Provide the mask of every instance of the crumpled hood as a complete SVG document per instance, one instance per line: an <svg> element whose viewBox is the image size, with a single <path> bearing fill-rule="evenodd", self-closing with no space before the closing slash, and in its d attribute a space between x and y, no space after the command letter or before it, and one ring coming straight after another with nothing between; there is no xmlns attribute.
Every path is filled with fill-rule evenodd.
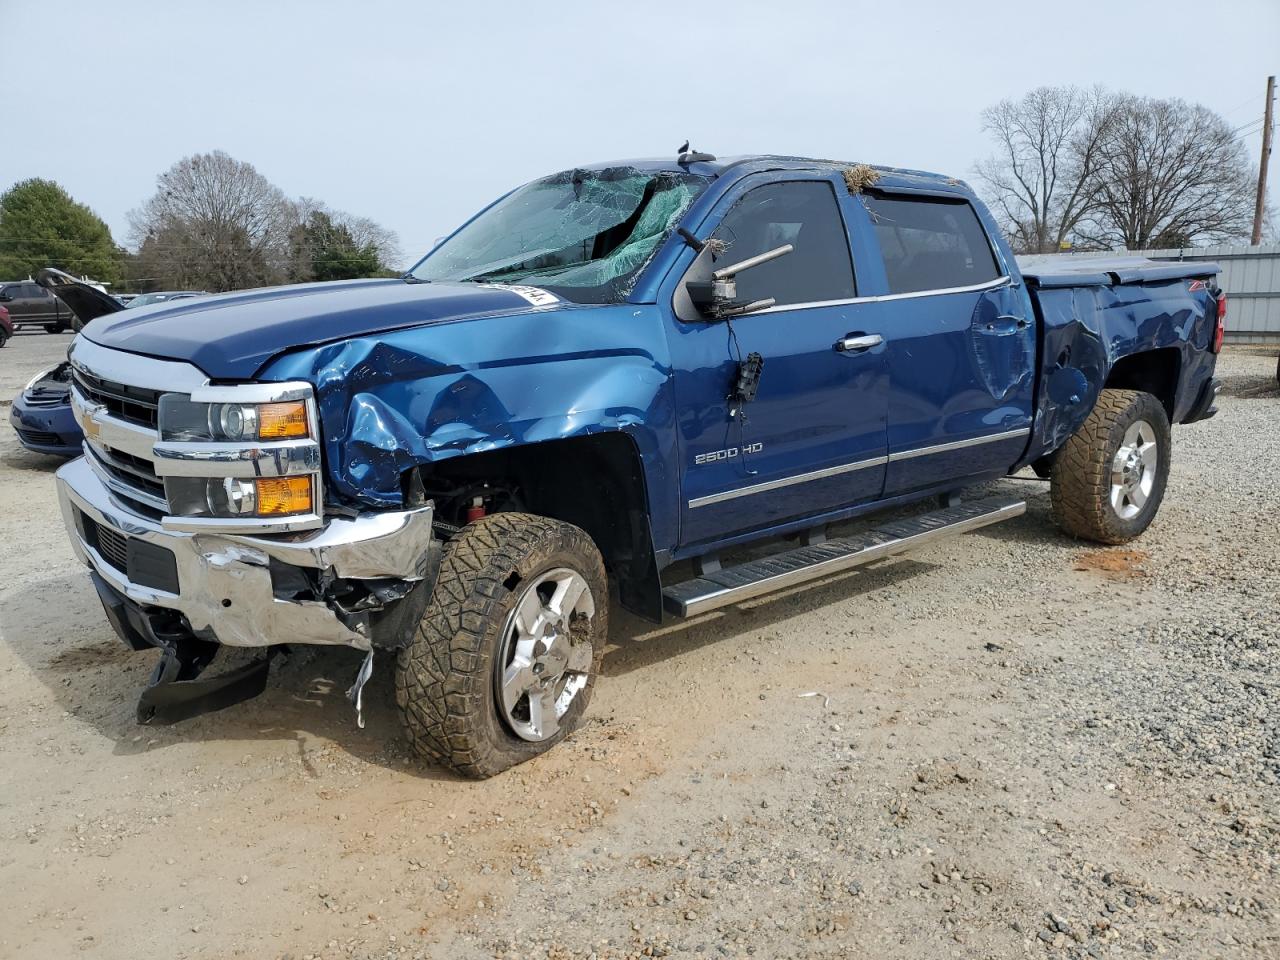
<svg viewBox="0 0 1280 960"><path fill-rule="evenodd" d="M420 325L492 315L516 314L566 303L537 288L484 286L470 283L409 283L396 278L318 283L252 290L132 309L98 319L80 334L103 346L159 358L189 361L216 380L249 380L271 358L291 348Z"/></svg>

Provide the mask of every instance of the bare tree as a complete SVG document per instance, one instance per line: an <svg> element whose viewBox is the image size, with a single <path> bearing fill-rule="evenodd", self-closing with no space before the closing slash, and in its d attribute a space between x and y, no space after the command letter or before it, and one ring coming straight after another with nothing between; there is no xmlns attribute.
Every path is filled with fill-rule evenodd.
<svg viewBox="0 0 1280 960"><path fill-rule="evenodd" d="M1015 249L1018 253L1040 253L1060 250L1092 207L1100 147L1109 129L1117 99L1100 88L1085 91L1074 87L1040 87L1015 100L1007 99L983 111L983 128L995 138L1000 152L978 164L977 173L985 193Z"/></svg>
<svg viewBox="0 0 1280 960"><path fill-rule="evenodd" d="M1253 172L1242 144L1224 119L1211 110L1176 99L1164 100L1124 96L1118 104L1100 144L1093 176L1093 210L1077 230L1087 241L1107 247L1135 249L1180 247L1233 240L1248 236L1254 207Z"/></svg>
<svg viewBox="0 0 1280 960"><path fill-rule="evenodd" d="M398 236L395 232L366 217L355 216L338 211L335 215L337 221L347 228L358 245L370 247L377 251L380 262L390 268L402 267L403 256Z"/></svg>
<svg viewBox="0 0 1280 960"><path fill-rule="evenodd" d="M158 177L156 195L129 215L144 270L153 275L169 278L176 284L218 291L280 282L285 278L289 253L289 231L293 223L291 206L281 191L247 163L236 160L221 150L184 158Z"/></svg>

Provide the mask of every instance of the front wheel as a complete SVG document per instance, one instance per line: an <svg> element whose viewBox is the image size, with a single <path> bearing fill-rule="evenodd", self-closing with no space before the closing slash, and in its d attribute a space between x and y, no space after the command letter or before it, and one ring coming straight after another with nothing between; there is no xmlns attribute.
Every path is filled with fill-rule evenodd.
<svg viewBox="0 0 1280 960"><path fill-rule="evenodd" d="M489 777L548 750L577 728L588 704L607 638L607 579L601 556L587 533L570 524L522 513L498 513L470 524L447 544L428 608L410 645L399 653L396 670L396 697L408 738L418 753L475 779Z"/></svg>
<svg viewBox="0 0 1280 960"><path fill-rule="evenodd" d="M58 322L44 323L43 328L47 333L52 334L62 333L68 329L68 325L64 322Z"/></svg>
<svg viewBox="0 0 1280 960"><path fill-rule="evenodd" d="M1109 545L1130 541L1146 530L1158 510L1166 488L1171 458L1171 433L1164 406L1148 392L1104 388L1086 422L1069 439L1054 462L1051 475L1051 500L1054 518L1063 531L1077 537Z"/></svg>

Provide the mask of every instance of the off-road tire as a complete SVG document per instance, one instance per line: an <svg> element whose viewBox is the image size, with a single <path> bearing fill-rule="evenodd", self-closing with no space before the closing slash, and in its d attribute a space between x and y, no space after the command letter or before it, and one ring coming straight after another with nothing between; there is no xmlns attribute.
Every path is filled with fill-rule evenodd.
<svg viewBox="0 0 1280 960"><path fill-rule="evenodd" d="M608 607L607 576L600 554L590 537L576 526L531 514L498 513L469 524L446 545L429 605L411 643L398 654L394 687L407 737L417 753L471 778L487 778L543 753L570 734L581 721L599 671L607 634ZM586 686L576 694L553 737L535 743L516 737L504 719L495 684L495 666L510 612L520 594L520 583L557 568L569 568L583 576L591 591L595 613L581 628L590 630L594 657Z"/></svg>
<svg viewBox="0 0 1280 960"><path fill-rule="evenodd" d="M1104 389L1086 421L1066 443L1053 464L1050 489L1053 518L1062 530L1072 536L1105 544L1118 544L1130 541L1146 530L1159 508L1166 488L1171 458L1171 438L1169 422L1163 405L1151 394L1134 390ZM1123 518L1111 504L1112 470L1113 461L1129 427L1141 419L1154 429L1158 458L1153 488L1141 510L1133 517Z"/></svg>

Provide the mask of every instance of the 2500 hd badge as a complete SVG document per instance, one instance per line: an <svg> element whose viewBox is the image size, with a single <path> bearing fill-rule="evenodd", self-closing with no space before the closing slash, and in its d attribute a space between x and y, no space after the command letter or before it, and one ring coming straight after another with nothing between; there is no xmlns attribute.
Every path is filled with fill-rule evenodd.
<svg viewBox="0 0 1280 960"><path fill-rule="evenodd" d="M737 446L695 455L694 461L695 465L703 465L709 463L730 460L736 458L740 453L744 455L757 453L763 450L764 444L760 442L739 446Z"/></svg>

